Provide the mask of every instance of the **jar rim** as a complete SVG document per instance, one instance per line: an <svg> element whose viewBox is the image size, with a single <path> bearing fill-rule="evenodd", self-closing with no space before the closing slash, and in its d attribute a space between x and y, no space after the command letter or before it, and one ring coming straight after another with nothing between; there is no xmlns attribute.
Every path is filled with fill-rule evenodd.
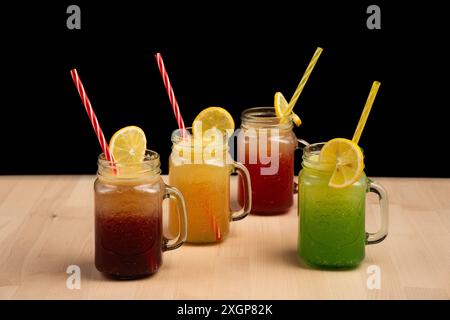
<svg viewBox="0 0 450 320"><path fill-rule="evenodd" d="M98 157L98 162L97 160L98 168L98 175L106 175L124 179L129 178L134 178L135 180L136 176L146 175L155 175L160 174L160 155L155 151L146 148L145 152L144 159L140 161L124 164L117 163L106 159L105 153L101 153ZM132 169L133 175L128 176L120 174L121 169Z"/></svg>
<svg viewBox="0 0 450 320"><path fill-rule="evenodd" d="M222 147L225 151L225 149L229 149L228 142L228 138L229 138L227 134L223 134L222 141L210 142L204 145L201 139L199 145L194 141L198 141L193 138L192 127L186 127L185 129L178 129L174 130L172 134L171 139L173 146L177 145L181 143L183 148L198 149L202 150L205 146L212 147L217 147L215 146ZM183 139L182 134L183 130L187 133L189 139Z"/></svg>
<svg viewBox="0 0 450 320"><path fill-rule="evenodd" d="M292 118L291 114L285 117L289 120L286 124L282 124L281 121L283 118L276 115L275 108L268 106L262 107L254 107L246 109L241 113L241 121L244 126L247 124L254 125L261 125L265 127L284 127L287 129L292 129L293 127Z"/></svg>
<svg viewBox="0 0 450 320"><path fill-rule="evenodd" d="M311 168L322 171L331 171L335 169L335 163L328 163L320 162L319 159L320 152L323 147L327 142L319 142L317 143L309 144L303 148L303 152L302 159L303 160L302 165ZM361 150L363 152L362 147ZM317 155L317 157L313 156Z"/></svg>

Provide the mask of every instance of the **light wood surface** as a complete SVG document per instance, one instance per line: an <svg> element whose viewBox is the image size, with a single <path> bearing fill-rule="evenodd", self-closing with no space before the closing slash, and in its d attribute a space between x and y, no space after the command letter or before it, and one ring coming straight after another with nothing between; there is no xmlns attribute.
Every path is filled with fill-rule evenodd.
<svg viewBox="0 0 450 320"><path fill-rule="evenodd" d="M112 281L102 276L94 267L93 176L2 176L0 180L0 299L235 299L450 299L450 179L397 179L391 178L375 179L384 185L390 197L390 230L388 238L384 242L366 248L366 258L359 268L347 271L321 271L308 268L299 261L296 254L298 221L295 205L286 215L267 217L252 216L232 224L229 238L219 245L198 246L186 245L178 250L165 253L163 265L157 274L149 278L133 281ZM67 275L66 268L70 265L78 265L81 269L81 289L69 290L66 286ZM368 290L366 283L368 278L367 268L372 265L379 266L381 274L381 289ZM375 197L369 196L367 207L367 225L369 230L376 230L378 209Z"/></svg>

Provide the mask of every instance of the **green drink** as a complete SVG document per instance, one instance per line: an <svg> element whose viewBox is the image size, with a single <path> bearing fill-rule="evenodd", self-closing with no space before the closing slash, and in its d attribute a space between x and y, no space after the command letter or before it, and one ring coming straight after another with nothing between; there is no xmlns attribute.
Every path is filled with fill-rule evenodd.
<svg viewBox="0 0 450 320"><path fill-rule="evenodd" d="M298 255L308 264L315 267L334 268L350 268L359 265L365 256L365 245L379 242L384 239L387 233L387 203L385 191L382 187L368 180L364 173L355 183L343 188L333 188L328 186L334 167L319 164L319 154L323 144L308 145L304 150L302 169L299 176L299 224ZM382 209L382 228L375 234L365 234L365 199L367 191L373 191L379 195Z"/></svg>

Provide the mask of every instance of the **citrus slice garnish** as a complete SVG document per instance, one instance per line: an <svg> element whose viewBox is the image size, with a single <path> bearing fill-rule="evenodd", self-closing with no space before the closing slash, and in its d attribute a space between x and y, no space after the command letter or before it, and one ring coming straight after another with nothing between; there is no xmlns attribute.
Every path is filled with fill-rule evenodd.
<svg viewBox="0 0 450 320"><path fill-rule="evenodd" d="M293 112L292 111L291 117L292 115L292 120L297 127L299 127L302 123L302 122L299 116Z"/></svg>
<svg viewBox="0 0 450 320"><path fill-rule="evenodd" d="M275 112L278 117L282 118L281 121L283 123L287 123L288 119L287 117L290 115L292 120L295 124L296 126L300 126L302 122L299 116L296 114L291 110L290 109L289 104L281 92L276 92L275 95L274 100L274 104Z"/></svg>
<svg viewBox="0 0 450 320"><path fill-rule="evenodd" d="M232 134L235 128L235 124L233 119L231 115L228 111L223 108L219 107L208 107L199 113L195 119L192 128L194 137L203 137L206 131L213 129L216 129L222 132L222 134Z"/></svg>
<svg viewBox="0 0 450 320"><path fill-rule="evenodd" d="M147 142L146 137L144 131L140 128L136 126L127 126L117 131L112 137L110 141L110 149L117 163L126 165L127 164L138 163L143 161L145 154Z"/></svg>
<svg viewBox="0 0 450 320"><path fill-rule="evenodd" d="M364 156L359 146L350 140L342 138L336 138L327 142L322 148L320 155L320 162L324 164L330 165L330 164L334 165L334 170L328 185L334 188L343 188L352 184L359 180L364 170Z"/></svg>

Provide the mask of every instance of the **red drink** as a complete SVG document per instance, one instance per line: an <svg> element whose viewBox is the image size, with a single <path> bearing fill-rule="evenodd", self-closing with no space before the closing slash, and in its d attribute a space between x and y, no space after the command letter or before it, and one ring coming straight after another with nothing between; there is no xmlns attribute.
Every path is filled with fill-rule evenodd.
<svg viewBox="0 0 450 320"><path fill-rule="evenodd" d="M293 180L294 166L294 149L288 144L280 144L279 159L279 168L277 173L272 175L261 175L261 168L266 168L271 165L264 164L258 159L257 163L251 164L247 161L245 164L251 176L252 194L252 214L277 214L285 212L292 206L293 202L294 178ZM239 191L238 196L239 202L242 206L242 183L239 183ZM248 148L247 146L246 156L248 160Z"/></svg>
<svg viewBox="0 0 450 320"><path fill-rule="evenodd" d="M242 115L241 133L238 139L238 160L246 166L251 176L252 194L252 213L265 215L280 214L286 212L293 205L294 181L294 152L297 147L297 140L292 130L292 123L284 124L280 124L280 120L275 114L273 108L252 108L244 111ZM242 205L242 184L239 182L239 191L238 201Z"/></svg>
<svg viewBox="0 0 450 320"><path fill-rule="evenodd" d="M96 186L95 235L95 265L98 270L109 275L124 278L133 278L149 275L157 271L162 262L162 225L161 221L162 209L162 202L161 183L159 178L152 181L130 181L111 184L106 181L98 182Z"/></svg>
<svg viewBox="0 0 450 320"><path fill-rule="evenodd" d="M162 260L162 225L157 213L149 213L145 215L137 215L131 212L123 212L112 215L105 213L97 212L95 220L95 230L96 234L95 245L95 262L97 270L110 275L120 277L139 277L148 275L156 272L160 267Z"/></svg>

